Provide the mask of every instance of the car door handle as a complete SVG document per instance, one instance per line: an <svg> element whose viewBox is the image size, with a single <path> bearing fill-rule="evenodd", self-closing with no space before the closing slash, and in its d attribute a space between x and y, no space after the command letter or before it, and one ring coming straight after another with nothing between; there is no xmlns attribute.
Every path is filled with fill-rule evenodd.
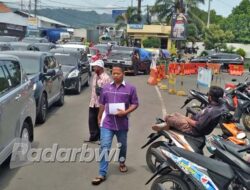
<svg viewBox="0 0 250 190"><path fill-rule="evenodd" d="M16 101L19 101L21 97L21 94L18 94L15 98Z"/></svg>

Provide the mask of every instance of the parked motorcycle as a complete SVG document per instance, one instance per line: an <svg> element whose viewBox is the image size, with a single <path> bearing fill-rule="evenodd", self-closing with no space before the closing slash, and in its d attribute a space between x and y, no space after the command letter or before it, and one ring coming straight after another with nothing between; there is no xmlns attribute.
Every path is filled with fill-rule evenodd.
<svg viewBox="0 0 250 190"><path fill-rule="evenodd" d="M239 83L235 89L231 89L225 92L225 98L227 101L227 106L230 111L234 111L234 115L235 121L239 123L241 118L246 130L250 131L250 95L249 90L250 82L247 82L243 83ZM182 109L183 108L192 101L195 100L199 102L199 105L194 105L188 108L187 109L186 115L187 117L190 113L197 112L205 108L209 103L207 94L202 93L195 90L190 90L190 95L186 100L181 108Z"/></svg>
<svg viewBox="0 0 250 190"><path fill-rule="evenodd" d="M243 155L250 153L250 146L245 147L237 146L237 149L234 144L224 140L224 138L216 141L221 143L221 146L216 145L216 143L213 144L213 152L222 160L217 160L192 152L184 150L176 146L167 145L159 148L161 149L152 149L153 154L165 161L157 169L153 176L147 181L146 185L156 177L160 175L153 183L150 190L155 190L159 184L164 185L165 189L184 190L249 190L250 186L250 160L245 160Z"/></svg>
<svg viewBox="0 0 250 190"><path fill-rule="evenodd" d="M148 137L146 144L141 147L142 149L150 145L147 150L146 155L146 161L149 168L154 173L159 164L163 162L160 158L155 157L152 153L152 149L167 145L173 145L183 149L201 154L203 154L203 149L205 145L205 137L196 137L176 130L172 129L167 131L160 131L155 133L151 133ZM249 142L246 135L238 126L233 120L233 115L228 112L224 112L219 115L213 119L213 122L219 123L222 131L222 135L221 136L225 139L241 146L249 144ZM161 119L157 119L156 125L165 121ZM161 141L156 141L159 137L163 137L165 139Z"/></svg>

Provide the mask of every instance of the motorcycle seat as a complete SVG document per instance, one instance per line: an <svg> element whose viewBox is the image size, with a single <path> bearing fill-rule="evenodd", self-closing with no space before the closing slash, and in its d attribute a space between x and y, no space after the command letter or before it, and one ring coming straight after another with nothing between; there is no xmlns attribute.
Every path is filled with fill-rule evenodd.
<svg viewBox="0 0 250 190"><path fill-rule="evenodd" d="M209 158L193 152L187 151L183 149L174 146L170 148L177 153L180 156L205 168L213 172L230 180L233 179L234 175L234 172L230 166L230 165L227 164L223 162Z"/></svg>
<svg viewBox="0 0 250 190"><path fill-rule="evenodd" d="M205 136L199 136L199 137L188 134L175 129L171 129L171 130L180 134L184 136L186 140L196 153L203 154L203 147L204 149L206 139Z"/></svg>
<svg viewBox="0 0 250 190"><path fill-rule="evenodd" d="M238 158L239 158L244 162L250 166L250 163L243 159L245 153L244 152L240 152L238 151L244 148L244 146L242 146L229 142L225 142L227 141L223 142L223 144L228 152L229 152Z"/></svg>

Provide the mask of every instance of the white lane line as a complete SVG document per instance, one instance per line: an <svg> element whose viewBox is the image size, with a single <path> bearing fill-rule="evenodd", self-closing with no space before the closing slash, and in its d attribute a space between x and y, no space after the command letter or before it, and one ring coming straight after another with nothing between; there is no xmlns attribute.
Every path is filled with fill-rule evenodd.
<svg viewBox="0 0 250 190"><path fill-rule="evenodd" d="M162 119L163 118L166 116L167 112L165 104L162 96L158 86L155 86L155 88L160 100L162 109L162 117L163 115Z"/></svg>

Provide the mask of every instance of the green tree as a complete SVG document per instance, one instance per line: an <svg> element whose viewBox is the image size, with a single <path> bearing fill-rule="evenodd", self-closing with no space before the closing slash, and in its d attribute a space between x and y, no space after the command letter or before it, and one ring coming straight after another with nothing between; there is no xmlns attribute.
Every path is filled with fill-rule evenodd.
<svg viewBox="0 0 250 190"><path fill-rule="evenodd" d="M159 38L152 37L150 38L149 38L143 41L143 47L148 48L159 48L161 44L161 42Z"/></svg>
<svg viewBox="0 0 250 190"><path fill-rule="evenodd" d="M204 3L204 0L166 0L156 0L155 4L152 8L151 11L153 14L157 14L158 18L161 22L170 23L172 16L175 12L184 12L182 3L183 1L185 5L186 4L190 7L197 7L197 4L200 3Z"/></svg>
<svg viewBox="0 0 250 190"><path fill-rule="evenodd" d="M225 32L221 29L219 25L212 24L209 28L205 28L204 31L204 40L205 48L208 49L218 49L218 50L222 49L226 49L226 44L224 43L231 42L234 38L234 36L232 32L231 31L227 31Z"/></svg>
<svg viewBox="0 0 250 190"><path fill-rule="evenodd" d="M198 30L195 24L191 23L192 24L188 24L187 29L187 40L193 43L195 43L198 39L199 41Z"/></svg>
<svg viewBox="0 0 250 190"><path fill-rule="evenodd" d="M240 48L236 50L236 52L239 56L240 55L245 58L246 54L245 50L241 48Z"/></svg>
<svg viewBox="0 0 250 190"><path fill-rule="evenodd" d="M250 43L250 1L248 0L242 0L242 2L238 5L240 6L235 7L232 12L226 20L225 22L221 23L221 28L225 31L232 31L235 37L235 38L234 42L245 43Z"/></svg>
<svg viewBox="0 0 250 190"><path fill-rule="evenodd" d="M128 8L124 14L118 16L115 21L117 24L117 29L124 28L126 28L127 24L135 24L140 23L140 16L138 16L137 8L133 7L128 7Z"/></svg>

